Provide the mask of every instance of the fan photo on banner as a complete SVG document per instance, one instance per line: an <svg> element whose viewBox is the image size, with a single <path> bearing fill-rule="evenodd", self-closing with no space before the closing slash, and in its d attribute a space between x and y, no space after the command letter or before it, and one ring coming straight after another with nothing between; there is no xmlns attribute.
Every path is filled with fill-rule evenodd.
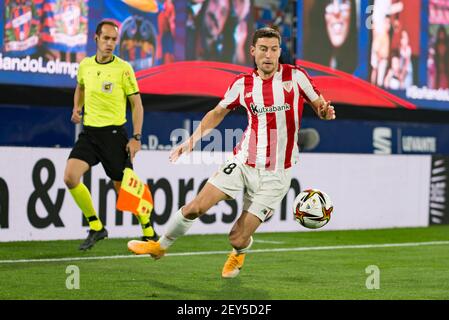
<svg viewBox="0 0 449 320"><path fill-rule="evenodd" d="M358 25L357 21L359 8L356 4L356 0L334 1L310 0L304 2L303 14L304 30L304 59L313 62L352 74L356 70L358 59ZM320 44L315 43L317 39L321 39Z"/></svg>
<svg viewBox="0 0 449 320"><path fill-rule="evenodd" d="M247 53L251 44L251 36L254 29L253 24L252 0L210 0L200 1L190 0L188 2L186 28L186 60L202 60L227 62L242 65L246 65L251 64Z"/></svg>
<svg viewBox="0 0 449 320"><path fill-rule="evenodd" d="M427 64L428 68L427 81L427 86L432 89L449 89L449 0L430 0L429 9L429 30L428 53Z"/></svg>
<svg viewBox="0 0 449 320"><path fill-rule="evenodd" d="M413 85L418 85L419 58L420 54L421 0L393 1L383 1L375 0L373 3L370 62L370 82L380 87L393 90L405 90Z"/></svg>

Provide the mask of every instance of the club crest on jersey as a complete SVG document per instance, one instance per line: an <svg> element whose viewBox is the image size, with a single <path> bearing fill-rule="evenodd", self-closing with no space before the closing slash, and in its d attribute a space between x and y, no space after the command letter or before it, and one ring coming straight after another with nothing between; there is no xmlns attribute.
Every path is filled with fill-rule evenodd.
<svg viewBox="0 0 449 320"><path fill-rule="evenodd" d="M102 91L105 93L112 93L113 87L113 83L105 81L105 82L102 83Z"/></svg>
<svg viewBox="0 0 449 320"><path fill-rule="evenodd" d="M283 88L288 92L290 92L291 91L293 86L292 81L287 81L283 82Z"/></svg>
<svg viewBox="0 0 449 320"><path fill-rule="evenodd" d="M265 107L267 106L258 106L252 103L250 105L251 112L256 115L261 114L267 113L271 113L285 111L290 110L291 106L287 103L286 102L284 105L278 106L274 106L276 105Z"/></svg>

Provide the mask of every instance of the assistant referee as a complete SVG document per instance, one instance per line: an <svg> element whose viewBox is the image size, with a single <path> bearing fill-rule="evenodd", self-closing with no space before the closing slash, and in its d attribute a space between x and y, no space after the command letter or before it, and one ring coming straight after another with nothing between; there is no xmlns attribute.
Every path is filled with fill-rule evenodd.
<svg viewBox="0 0 449 320"><path fill-rule="evenodd" d="M88 237L80 246L80 250L90 249L98 241L107 237L108 233L98 217L93 205L91 194L86 186L81 182L81 178L91 167L101 163L106 173L114 182L115 189L119 192L125 166L131 164L135 155L141 148L141 136L143 120L143 108L138 86L132 66L128 63L113 54L118 38L118 27L113 21L104 20L97 25L95 37L96 45L96 55L82 60L79 67L77 78L77 84L74 96L74 105L71 120L75 123L83 122L83 130L69 156L64 173L64 181L76 203L82 211L90 226ZM150 215L139 215L138 218L143 230L142 241L159 239L150 222ZM128 141L128 135L124 126L126 122L126 102L128 98L132 109L133 135Z"/></svg>

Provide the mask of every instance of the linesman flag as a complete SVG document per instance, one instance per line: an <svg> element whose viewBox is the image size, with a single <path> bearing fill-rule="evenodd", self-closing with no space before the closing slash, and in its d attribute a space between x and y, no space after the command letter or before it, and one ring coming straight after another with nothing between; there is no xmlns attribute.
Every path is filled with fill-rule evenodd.
<svg viewBox="0 0 449 320"><path fill-rule="evenodd" d="M153 208L153 198L148 186L142 182L133 170L128 167L124 169L124 174L116 206L118 210L131 212L135 215L150 214Z"/></svg>

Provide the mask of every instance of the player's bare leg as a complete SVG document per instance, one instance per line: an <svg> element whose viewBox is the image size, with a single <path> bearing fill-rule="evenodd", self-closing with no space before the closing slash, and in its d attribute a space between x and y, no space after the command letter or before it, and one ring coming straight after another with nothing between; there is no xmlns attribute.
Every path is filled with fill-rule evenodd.
<svg viewBox="0 0 449 320"><path fill-rule="evenodd" d="M154 259L158 259L162 257L170 246L174 243L176 239L185 234L190 228L196 219L197 218L208 211L209 209L220 201L228 198L228 196L212 184L206 182L206 184L196 197L189 203L178 210L172 217L167 227L165 234L157 241L143 241L133 240L128 243L128 249L136 254L150 254Z"/></svg>
<svg viewBox="0 0 449 320"><path fill-rule="evenodd" d="M182 213L185 218L191 220L195 219L207 212L210 208L218 203L218 202L229 198L226 194L212 184L210 183L206 183L197 196L190 202L182 208Z"/></svg>
<svg viewBox="0 0 449 320"><path fill-rule="evenodd" d="M247 211L243 211L240 217L234 225L229 235L229 240L233 248L232 252L230 253L222 271L222 278L233 278L237 276L243 266L246 253L250 248L253 240L252 236L260 225L262 220Z"/></svg>

